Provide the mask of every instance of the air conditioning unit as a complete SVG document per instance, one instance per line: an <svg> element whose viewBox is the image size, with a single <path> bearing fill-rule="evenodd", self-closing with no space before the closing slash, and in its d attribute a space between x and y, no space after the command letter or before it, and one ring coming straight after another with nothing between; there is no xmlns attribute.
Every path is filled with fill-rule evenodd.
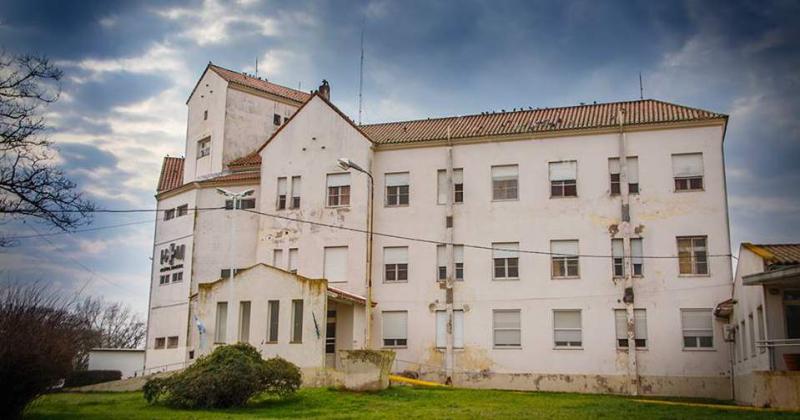
<svg viewBox="0 0 800 420"><path fill-rule="evenodd" d="M723 338L725 342L734 342L735 340L735 325L729 324L725 324L723 327Z"/></svg>

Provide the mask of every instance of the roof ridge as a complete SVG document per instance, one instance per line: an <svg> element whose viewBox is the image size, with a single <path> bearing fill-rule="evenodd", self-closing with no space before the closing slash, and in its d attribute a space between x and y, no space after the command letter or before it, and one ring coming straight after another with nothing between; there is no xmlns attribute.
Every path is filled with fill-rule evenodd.
<svg viewBox="0 0 800 420"><path fill-rule="evenodd" d="M252 76L245 73L234 70L209 62L209 66L213 69L219 69L236 74L251 80L268 84L290 90L297 93L304 95L310 95L309 93L281 84L270 81L268 78L264 78L264 79ZM228 80L229 81L236 83L236 81Z"/></svg>

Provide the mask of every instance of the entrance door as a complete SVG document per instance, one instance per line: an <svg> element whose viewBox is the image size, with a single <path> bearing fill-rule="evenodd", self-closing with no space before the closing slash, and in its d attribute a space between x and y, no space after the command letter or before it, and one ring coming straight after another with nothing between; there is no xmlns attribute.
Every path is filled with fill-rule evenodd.
<svg viewBox="0 0 800 420"><path fill-rule="evenodd" d="M336 310L329 310L327 314L326 331L325 351L326 355L326 367L331 368L335 368L336 360Z"/></svg>
<svg viewBox="0 0 800 420"><path fill-rule="evenodd" d="M793 290L788 292L788 290L784 292L784 310L786 326L786 339L796 339L800 338L800 291Z"/></svg>

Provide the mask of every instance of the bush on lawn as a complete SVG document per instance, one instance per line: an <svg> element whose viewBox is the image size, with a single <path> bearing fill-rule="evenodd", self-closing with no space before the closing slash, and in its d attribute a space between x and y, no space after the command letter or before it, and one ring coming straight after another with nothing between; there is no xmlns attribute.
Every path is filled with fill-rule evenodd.
<svg viewBox="0 0 800 420"><path fill-rule="evenodd" d="M87 370L83 371L76 371L71 373L65 380L64 387L77 387L90 385L117 380L121 379L122 375L121 371L117 370Z"/></svg>
<svg viewBox="0 0 800 420"><path fill-rule="evenodd" d="M167 378L156 378L148 381L143 390L144 396L151 404L162 400L166 405L179 408L224 408L244 405L253 397L265 391L284 397L291 394L299 388L301 381L298 367L282 359L272 359L266 362L254 347L248 344L240 343L218 347L210 355L202 357L185 370Z"/></svg>

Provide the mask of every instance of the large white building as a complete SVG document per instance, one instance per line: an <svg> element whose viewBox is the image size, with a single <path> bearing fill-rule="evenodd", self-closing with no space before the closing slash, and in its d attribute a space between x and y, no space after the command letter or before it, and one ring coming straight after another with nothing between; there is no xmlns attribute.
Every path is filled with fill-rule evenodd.
<svg viewBox="0 0 800 420"><path fill-rule="evenodd" d="M729 398L732 390L729 345L723 342L723 320L714 316L714 307L731 297L731 261L723 151L726 115L654 100L647 100L494 113L357 126L331 103L328 82L310 95L209 64L189 99L185 158L165 158L157 194L159 214L156 227L146 358L147 370L179 368L218 344L247 340L268 356L278 354L300 365L308 374L337 366L336 350L367 347L396 350L395 369L463 386L480 387L699 396ZM218 188L234 193L252 190L236 207ZM370 207L373 211L373 241L368 238ZM347 158L353 165L346 171L336 161ZM370 178L374 179L374 200L370 200Z"/></svg>

